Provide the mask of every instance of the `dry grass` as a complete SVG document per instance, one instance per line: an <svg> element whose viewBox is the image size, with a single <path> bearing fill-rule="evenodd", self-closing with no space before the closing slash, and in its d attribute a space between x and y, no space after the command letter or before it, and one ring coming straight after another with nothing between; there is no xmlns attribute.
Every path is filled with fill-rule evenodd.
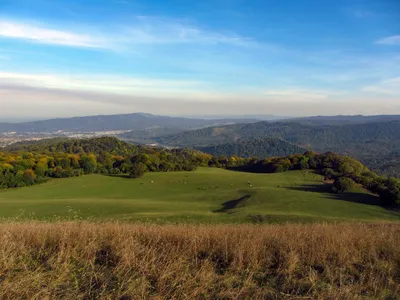
<svg viewBox="0 0 400 300"><path fill-rule="evenodd" d="M396 299L400 297L400 225L382 225L297 225L263 226L239 225L197 226L175 225L167 226L120 224L96 224L84 223L12 223L0 225L0 299L207 299Z"/></svg>

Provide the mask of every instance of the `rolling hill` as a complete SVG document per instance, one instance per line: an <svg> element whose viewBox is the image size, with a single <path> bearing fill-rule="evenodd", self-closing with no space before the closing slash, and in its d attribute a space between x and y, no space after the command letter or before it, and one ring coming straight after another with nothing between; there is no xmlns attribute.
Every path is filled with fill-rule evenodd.
<svg viewBox="0 0 400 300"><path fill-rule="evenodd" d="M251 124L236 124L223 126L211 127L161 137L157 139L161 144L177 146L200 146L213 145L236 141L240 139L271 137L282 139L300 146L311 147L317 151L333 151L338 150L342 152L352 148L352 144L369 144L375 146L370 148L372 151L377 148L383 143L388 152L400 149L400 121L391 121L389 122L379 122L338 126L318 126L306 125L288 122L277 122L273 123L265 122L259 122ZM377 150L381 153L382 148Z"/></svg>
<svg viewBox="0 0 400 300"><path fill-rule="evenodd" d="M233 156L233 155L241 157L259 157L263 158L275 156L285 156L298 153L303 153L307 150L300 147L282 140L275 138L261 138L257 139L245 140L240 140L236 142L228 143L219 145L215 145L202 147L198 147L197 150L217 156Z"/></svg>
<svg viewBox="0 0 400 300"><path fill-rule="evenodd" d="M365 221L400 221L400 214L374 204L378 199L360 189L346 194L332 194L330 185L322 182L320 176L310 172L299 171L271 174L259 174L245 173L214 168L200 168L194 172L147 173L142 179L133 180L128 178L93 175L55 180L39 185L0 192L1 218L21 218L45 220L62 219L89 219L150 220L154 222L205 222L209 223L278 222L348 221L352 220Z"/></svg>
<svg viewBox="0 0 400 300"><path fill-rule="evenodd" d="M368 166L382 174L400 176L400 168L393 166L387 174L386 168L380 167L388 164L393 161L395 166L398 166L398 156L400 153L400 121L387 121L385 122L376 122L361 124L341 125L335 126L331 125L323 126L308 125L289 122L259 122L251 124L237 124L205 128L197 130L170 135L155 139L161 144L175 146L203 148L223 144L234 143L242 139L256 139L268 137L277 138L288 142L303 148L308 148L318 152L323 152L330 151L352 156L362 161Z"/></svg>

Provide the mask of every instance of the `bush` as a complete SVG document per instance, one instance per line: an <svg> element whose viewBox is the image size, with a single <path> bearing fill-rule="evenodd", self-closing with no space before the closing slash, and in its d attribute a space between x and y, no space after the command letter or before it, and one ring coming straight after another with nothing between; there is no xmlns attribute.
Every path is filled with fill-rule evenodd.
<svg viewBox="0 0 400 300"><path fill-rule="evenodd" d="M398 180L391 178L393 179L388 179L384 184L384 186L381 186L380 189L379 195L383 205L394 206L400 205L400 183Z"/></svg>
<svg viewBox="0 0 400 300"><path fill-rule="evenodd" d="M352 179L345 177L341 177L336 179L333 185L333 191L337 193L343 193L351 191L355 187L355 183Z"/></svg>
<svg viewBox="0 0 400 300"><path fill-rule="evenodd" d="M133 164L130 168L129 173L129 177L134 178L138 178L143 176L146 171L146 165L140 162Z"/></svg>

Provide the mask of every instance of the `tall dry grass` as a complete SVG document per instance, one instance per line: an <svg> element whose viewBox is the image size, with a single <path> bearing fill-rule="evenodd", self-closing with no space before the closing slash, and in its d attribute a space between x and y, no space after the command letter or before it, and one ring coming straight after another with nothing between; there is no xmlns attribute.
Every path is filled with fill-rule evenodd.
<svg viewBox="0 0 400 300"><path fill-rule="evenodd" d="M396 299L400 297L400 225L287 225L265 226L240 225L196 226L174 225L169 226L117 224L81 223L12 223L0 225L0 299L210 299Z"/></svg>

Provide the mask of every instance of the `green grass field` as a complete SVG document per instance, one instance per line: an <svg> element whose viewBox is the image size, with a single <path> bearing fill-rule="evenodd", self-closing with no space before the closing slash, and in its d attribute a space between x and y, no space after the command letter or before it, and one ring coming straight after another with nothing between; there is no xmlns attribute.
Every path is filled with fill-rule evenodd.
<svg viewBox="0 0 400 300"><path fill-rule="evenodd" d="M361 191L343 195L336 195L329 192L330 187L321 181L321 176L300 171L272 174L256 174L236 172L213 168L201 168L194 172L147 173L143 178L133 179L95 175L56 180L40 185L17 189L10 189L0 192L0 218L6 219L13 218L55 219L59 218L110 219L127 221L136 220L147 220L159 222L204 222L208 223L225 222L275 222L298 221L302 222L325 221L395 221L400 220L400 214L375 205L377 199L371 195Z"/></svg>

